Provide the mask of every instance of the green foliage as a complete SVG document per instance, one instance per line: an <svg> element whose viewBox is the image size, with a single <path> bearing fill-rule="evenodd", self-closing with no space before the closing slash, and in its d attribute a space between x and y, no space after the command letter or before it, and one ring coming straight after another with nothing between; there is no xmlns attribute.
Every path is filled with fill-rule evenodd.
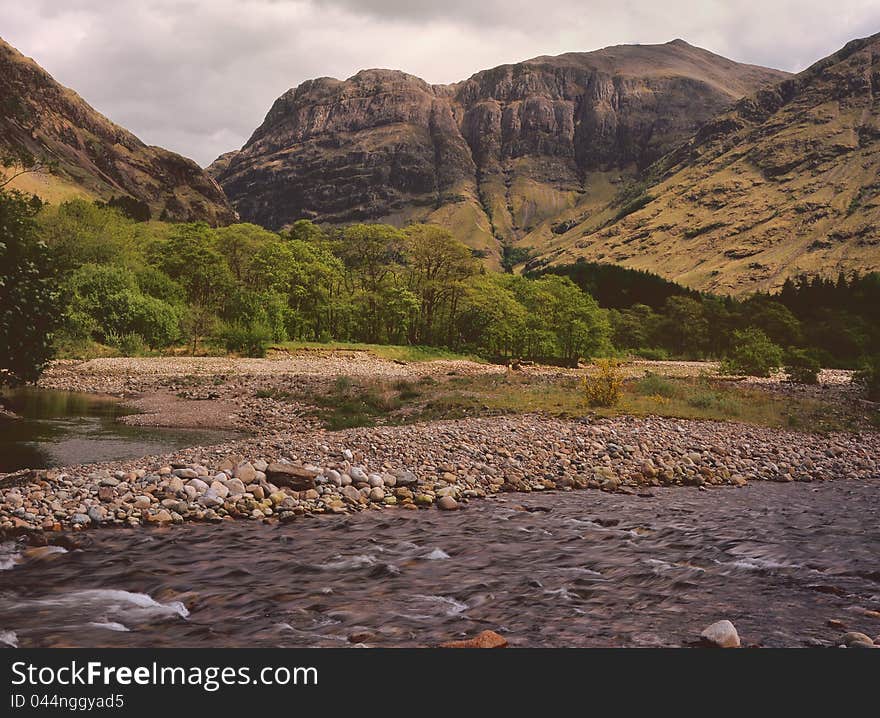
<svg viewBox="0 0 880 718"><path fill-rule="evenodd" d="M590 356L634 354L646 358L723 358L733 355L732 339L737 331L760 330L773 344L808 350L828 366L856 366L864 356L880 353L880 275L789 281L778 295L759 295L743 300L699 294L654 275L616 266L581 262L524 276L487 273L471 251L440 227L418 223L402 229L382 224L356 224L333 230L302 219L280 235L246 223L215 229L203 223L173 224L134 221L121 198L102 207L79 199L39 210L37 232L44 238L65 299L62 343L66 348L136 333L153 350L185 339L194 355L205 338L223 347L229 327L261 327L273 342L321 342L421 346L500 359L520 358L570 365ZM643 201L645 188L632 187L620 196L620 204ZM509 268L524 258L511 249L506 252Z"/></svg>
<svg viewBox="0 0 880 718"><path fill-rule="evenodd" d="M69 335L76 336L88 328L95 340L106 344L117 345L113 338L136 334L150 347L166 347L179 338L180 312L176 307L160 299L141 293L135 276L123 268L110 265L84 264L71 274L67 284L70 293L68 317Z"/></svg>
<svg viewBox="0 0 880 718"><path fill-rule="evenodd" d="M96 206L117 209L125 217L137 222L148 222L151 218L151 211L149 205L145 202L126 195L114 196L106 203L95 201Z"/></svg>
<svg viewBox="0 0 880 718"><path fill-rule="evenodd" d="M144 355L146 348L143 338L138 334L134 332L130 332L123 335L119 335L113 332L108 332L107 339L107 344L117 349L121 356L131 357Z"/></svg>
<svg viewBox="0 0 880 718"><path fill-rule="evenodd" d="M668 398L676 396L678 392L675 384L667 378L653 373L648 373L646 376L636 382L635 390L637 394L645 396L658 396Z"/></svg>
<svg viewBox="0 0 880 718"><path fill-rule="evenodd" d="M698 300L688 297L674 296L669 298L664 306L664 317L660 324L660 329L669 346L676 355L691 358L700 358L706 349L709 337L709 324L705 316L703 305Z"/></svg>
<svg viewBox="0 0 880 718"><path fill-rule="evenodd" d="M60 296L51 255L37 233L34 218L35 207L28 197L20 193L0 190L0 384L13 384L36 381L53 354L52 333L56 328L60 314Z"/></svg>
<svg viewBox="0 0 880 718"><path fill-rule="evenodd" d="M722 371L731 374L743 374L751 376L766 377L782 365L783 350L769 339L765 333L757 329L752 328L734 332L732 351L730 355L722 364Z"/></svg>
<svg viewBox="0 0 880 718"><path fill-rule="evenodd" d="M248 325L237 323L223 324L216 335L227 351L250 357L265 357L267 345L272 338L271 329L264 324L257 323Z"/></svg>
<svg viewBox="0 0 880 718"><path fill-rule="evenodd" d="M641 347L633 350L632 354L636 357L646 360L655 361L665 361L669 360L670 356L669 352L665 349L661 347Z"/></svg>
<svg viewBox="0 0 880 718"><path fill-rule="evenodd" d="M855 381L864 385L867 391L867 398L871 401L880 402L880 355L869 358L865 363L863 369L856 374L854 378Z"/></svg>
<svg viewBox="0 0 880 718"><path fill-rule="evenodd" d="M528 261L531 255L531 248L517 247L505 244L502 248L501 267L507 273L512 274L514 267Z"/></svg>
<svg viewBox="0 0 880 718"><path fill-rule="evenodd" d="M143 240L144 226L125 217L117 210L99 207L93 203L77 199L44 209L39 216L39 233L48 246L56 264L60 271L69 272L84 264L115 264L119 266L133 266L139 263L140 252L139 247Z"/></svg>
<svg viewBox="0 0 880 718"><path fill-rule="evenodd" d="M816 355L806 350L790 348L786 354L785 363L785 370L790 381L800 384L807 384L814 385L818 383L818 375L821 369L821 364Z"/></svg>

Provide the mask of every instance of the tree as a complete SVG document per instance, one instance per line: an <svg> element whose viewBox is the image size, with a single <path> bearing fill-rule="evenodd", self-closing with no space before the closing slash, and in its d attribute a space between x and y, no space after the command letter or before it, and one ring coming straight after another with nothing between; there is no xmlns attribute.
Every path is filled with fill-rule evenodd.
<svg viewBox="0 0 880 718"><path fill-rule="evenodd" d="M238 223L214 230L215 244L216 248L225 258L230 270L237 281L250 280L249 272L254 256L266 245L279 242L279 236L259 226L248 223Z"/></svg>
<svg viewBox="0 0 880 718"><path fill-rule="evenodd" d="M199 340L211 332L216 323L217 314L221 308L228 288L234 280L226 261L216 247L215 239L209 226L205 223L177 224L167 240L159 242L151 250L152 262L183 287L189 307L184 318L183 327L189 337L192 355L196 355Z"/></svg>
<svg viewBox="0 0 880 718"><path fill-rule="evenodd" d="M426 224L414 224L406 229L405 259L407 264L408 288L418 299L418 317L410 332L410 342L426 344L449 340L450 330L465 281L476 273L477 265L468 247L455 239L449 231L439 226ZM444 327L437 326L440 313L446 314Z"/></svg>
<svg viewBox="0 0 880 718"><path fill-rule="evenodd" d="M39 216L39 232L51 251L56 265L61 272L67 273L84 264L115 264L121 266L131 266L142 262L141 243L137 229L145 226L123 216L119 210L106 207L100 207L81 199L76 199L45 209Z"/></svg>
<svg viewBox="0 0 880 718"><path fill-rule="evenodd" d="M463 297L461 310L456 319L458 340L454 343L457 348L463 345L471 348L477 353L493 357L508 357L512 356L519 337L523 334L526 318L526 309L519 303L503 278L496 275L481 275L471 279L466 286Z"/></svg>
<svg viewBox="0 0 880 718"><path fill-rule="evenodd" d="M13 384L35 382L52 356L52 333L57 327L61 313L60 296L56 274L47 247L38 237L34 217L34 206L28 197L18 192L0 190L0 383Z"/></svg>
<svg viewBox="0 0 880 718"><path fill-rule="evenodd" d="M181 310L162 299L141 293L136 276L125 268L108 265L86 264L77 269L70 277L67 284L70 292L69 313L73 323L90 327L93 339L110 344L118 342L120 338L135 333L150 347L166 347L179 338Z"/></svg>
<svg viewBox="0 0 880 718"><path fill-rule="evenodd" d="M363 330L359 337L368 342L381 342L384 325L382 314L382 300L388 285L397 281L397 274L400 270L405 238L399 229L383 224L355 224L344 229L338 252L348 271L350 291L357 293L357 299L361 306L361 324Z"/></svg>
<svg viewBox="0 0 880 718"><path fill-rule="evenodd" d="M783 352L781 348L770 340L765 333L758 329L751 328L734 332L732 349L730 355L722 364L722 370L731 374L743 374L760 377L766 377L781 366L783 358Z"/></svg>
<svg viewBox="0 0 880 718"><path fill-rule="evenodd" d="M745 325L760 329L774 342L782 346L796 346L802 342L802 336L801 323L787 307L781 303L757 296L744 303L743 308Z"/></svg>
<svg viewBox="0 0 880 718"><path fill-rule="evenodd" d="M3 171L0 177L0 190L4 189L17 178L24 175L43 172L54 172L57 167L57 162L50 160L45 157L36 157L24 147L19 146L0 154L0 167Z"/></svg>
<svg viewBox="0 0 880 718"><path fill-rule="evenodd" d="M708 323L705 317L702 305L699 301L688 297L678 296L672 296L665 303L663 312L665 316L661 329L663 342L671 351L680 356L695 357L702 356L708 337Z"/></svg>
<svg viewBox="0 0 880 718"><path fill-rule="evenodd" d="M623 349L642 349L654 346L654 338L661 318L646 304L635 304L628 308L617 310L610 310L609 317L613 330L612 339L614 346Z"/></svg>

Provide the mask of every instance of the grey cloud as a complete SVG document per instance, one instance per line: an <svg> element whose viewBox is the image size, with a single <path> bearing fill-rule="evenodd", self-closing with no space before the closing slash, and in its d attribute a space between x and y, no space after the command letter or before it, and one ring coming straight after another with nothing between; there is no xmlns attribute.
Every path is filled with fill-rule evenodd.
<svg viewBox="0 0 880 718"><path fill-rule="evenodd" d="M558 0L544 3L515 0L289 0L181 0L30 0L0 0L1 35L104 113L145 140L193 157L202 164L246 141L278 94L314 76L348 77L364 67L394 67L416 74L431 82L453 82L488 67L539 55L589 49L629 42L664 42L677 37L737 60L797 71L854 38L880 30L880 9L875 0L839 0L835 3L753 0L671 0L662 4L646 0Z"/></svg>

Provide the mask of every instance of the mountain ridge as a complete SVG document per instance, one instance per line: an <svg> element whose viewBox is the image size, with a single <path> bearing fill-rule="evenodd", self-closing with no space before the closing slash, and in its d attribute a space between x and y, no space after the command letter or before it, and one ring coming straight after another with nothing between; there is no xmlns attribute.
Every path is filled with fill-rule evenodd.
<svg viewBox="0 0 880 718"><path fill-rule="evenodd" d="M666 276L693 287L732 294L778 289L787 277L802 273L836 276L840 272L880 270L880 62L880 33L853 41L794 76L740 100L730 110L717 116L651 168L652 178L643 188L644 204L625 216L613 217L611 206L571 224L561 236L551 239L548 232L522 240L541 244L545 255L530 266L566 263L582 258L589 261L608 261L639 269L655 270L662 266Z"/></svg>
<svg viewBox="0 0 880 718"><path fill-rule="evenodd" d="M160 147L150 146L94 109L74 91L60 84L36 62L0 38L0 149L11 154L24 150L38 158L45 158L58 165L53 173L37 173L17 178L10 186L27 190L51 200L60 200L75 196L106 200L113 196L130 196L147 203L155 216L181 221L204 220L214 224L225 224L235 220L236 216L219 185L193 161Z"/></svg>
<svg viewBox="0 0 880 718"><path fill-rule="evenodd" d="M679 41L662 45L615 46L591 52L538 57L481 71L457 83L437 86L398 70L365 69L345 80L317 77L281 94L243 148L208 167L243 218L277 229L301 217L336 223L361 220L406 221L435 221L455 228L460 239L498 260L502 244L514 241L542 220L589 197L608 195L608 174L646 166L748 90L788 74L734 62Z"/></svg>

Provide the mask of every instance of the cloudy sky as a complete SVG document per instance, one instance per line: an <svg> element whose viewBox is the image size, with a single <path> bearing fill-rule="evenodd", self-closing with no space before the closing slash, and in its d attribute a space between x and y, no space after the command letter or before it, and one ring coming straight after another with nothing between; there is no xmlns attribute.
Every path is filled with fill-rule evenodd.
<svg viewBox="0 0 880 718"><path fill-rule="evenodd" d="M590 50L614 44L665 42L678 37L733 59L797 72L848 41L880 31L880 2L873 0L597 0L197 0L0 0L0 35L84 97L92 105L151 144L164 146L207 164L220 153L242 146L277 96L306 79L319 76L348 77L364 67L400 68L434 83L454 82L482 69L543 54Z"/></svg>

